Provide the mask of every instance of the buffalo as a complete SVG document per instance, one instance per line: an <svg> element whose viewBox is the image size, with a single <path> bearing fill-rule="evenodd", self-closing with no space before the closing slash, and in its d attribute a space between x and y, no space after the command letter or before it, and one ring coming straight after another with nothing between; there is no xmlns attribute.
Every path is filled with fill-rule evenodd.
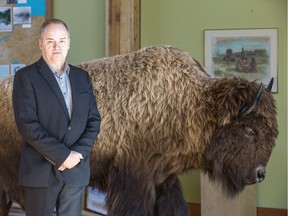
<svg viewBox="0 0 288 216"><path fill-rule="evenodd" d="M271 93L272 82L267 86L238 77L230 78L211 78L200 64L186 52L171 45L147 47L131 53L94 60L77 65L89 72L94 86L94 91L102 118L101 131L91 153L91 172L90 185L107 193L106 205L109 216L188 216L188 208L183 197L181 185L177 175L193 169L198 169L208 174L211 180L218 182L225 193L232 198L238 194L248 185L263 181L265 177L265 169L273 149L278 133L275 102ZM0 81L0 171L1 196L0 215L8 215L12 200L23 206L22 190L17 184L17 180L21 141L14 121L11 96L13 83L13 76Z"/></svg>

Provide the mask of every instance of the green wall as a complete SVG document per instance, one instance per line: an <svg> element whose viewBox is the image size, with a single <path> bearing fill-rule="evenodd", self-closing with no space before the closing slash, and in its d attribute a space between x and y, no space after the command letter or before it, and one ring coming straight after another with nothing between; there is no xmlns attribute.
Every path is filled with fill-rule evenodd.
<svg viewBox="0 0 288 216"><path fill-rule="evenodd" d="M187 51L195 58L204 64L203 35L203 29L226 29L249 28L279 28L278 75L278 84L279 92L274 95L277 102L278 112L278 121L280 132L277 142L277 145L272 154L267 169L267 176L264 182L257 186L257 201L259 207L280 208L287 208L287 87L287 4L286 0L243 0L239 1L231 0L223 0L219 1L211 0L142 0L141 7L141 46L144 47L152 45L164 44L168 44L176 46ZM71 63L78 63L92 59L104 57L105 53L105 0L87 0L83 1L71 0L54 0L54 17L64 19L70 27L71 37L71 47L68 59ZM188 202L200 202L200 175L198 171L192 171L181 176L181 180L184 188L185 197Z"/></svg>
<svg viewBox="0 0 288 216"><path fill-rule="evenodd" d="M71 44L70 49L68 56L68 61L75 64L83 62L89 60L103 57L105 54L105 0L86 0L82 1L76 0L59 0L57 1L53 0L53 14L54 18L63 19L67 24L69 28L71 40Z"/></svg>

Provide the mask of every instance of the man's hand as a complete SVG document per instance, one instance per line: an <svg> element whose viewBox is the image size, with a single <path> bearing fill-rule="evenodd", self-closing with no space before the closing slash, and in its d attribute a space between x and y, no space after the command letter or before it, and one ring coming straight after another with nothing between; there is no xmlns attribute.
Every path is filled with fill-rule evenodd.
<svg viewBox="0 0 288 216"><path fill-rule="evenodd" d="M58 170L63 171L66 169L71 169L77 165L83 158L82 154L78 152L72 150L69 155L63 163L58 169Z"/></svg>

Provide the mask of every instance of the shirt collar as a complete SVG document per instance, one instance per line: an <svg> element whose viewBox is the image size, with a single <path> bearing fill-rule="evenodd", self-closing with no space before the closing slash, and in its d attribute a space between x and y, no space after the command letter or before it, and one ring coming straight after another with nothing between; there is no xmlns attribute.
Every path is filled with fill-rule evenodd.
<svg viewBox="0 0 288 216"><path fill-rule="evenodd" d="M63 75L66 71L67 73L67 75L69 75L70 69L70 67L68 63L66 62L68 61L65 61L64 66L64 70ZM53 74L58 76L57 72L56 71L51 65L47 63L50 69Z"/></svg>

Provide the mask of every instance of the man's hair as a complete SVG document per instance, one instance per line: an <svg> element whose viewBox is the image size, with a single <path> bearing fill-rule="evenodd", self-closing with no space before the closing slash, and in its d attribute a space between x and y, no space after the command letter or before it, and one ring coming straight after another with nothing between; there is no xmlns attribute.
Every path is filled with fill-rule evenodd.
<svg viewBox="0 0 288 216"><path fill-rule="evenodd" d="M44 31L46 27L50 24L62 24L66 29L69 34L69 30L65 22L59 19L49 19L47 20L41 25L40 32L40 38L42 38L43 34Z"/></svg>

